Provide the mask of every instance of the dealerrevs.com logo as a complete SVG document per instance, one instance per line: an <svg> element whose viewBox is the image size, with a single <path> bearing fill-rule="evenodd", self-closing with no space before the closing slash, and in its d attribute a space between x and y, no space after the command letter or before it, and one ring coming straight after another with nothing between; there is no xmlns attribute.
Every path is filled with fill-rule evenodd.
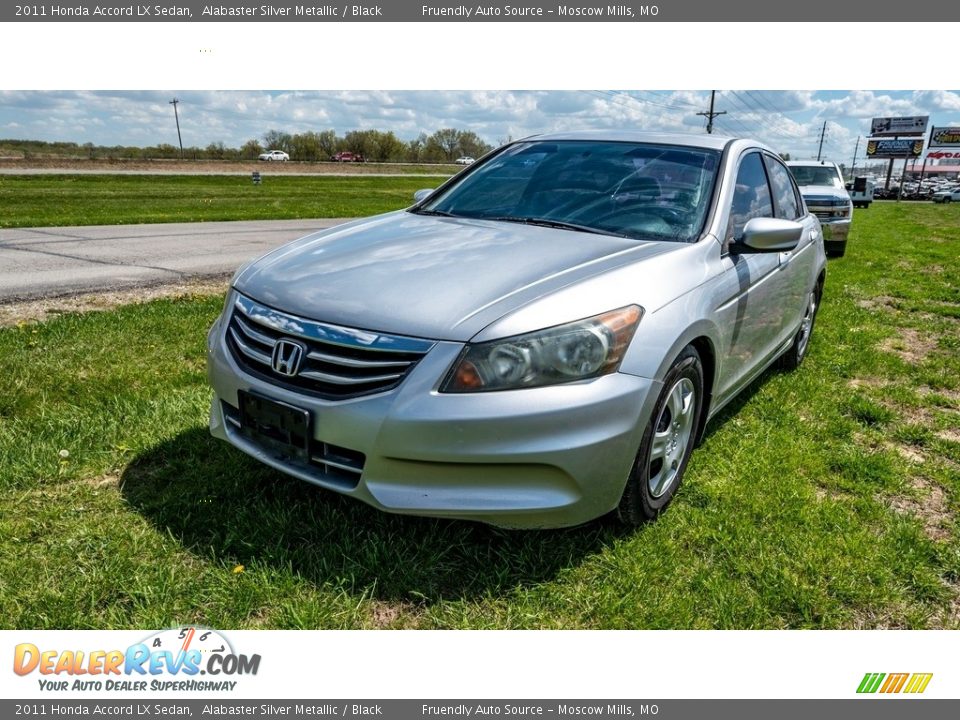
<svg viewBox="0 0 960 720"><path fill-rule="evenodd" d="M237 653L224 635L214 630L191 626L162 631L122 650L47 649L28 642L15 645L13 668L15 674L24 677L35 675L40 689L46 691L90 691L141 692L146 690L195 691L233 691L237 685L236 677L257 675L262 656Z"/></svg>

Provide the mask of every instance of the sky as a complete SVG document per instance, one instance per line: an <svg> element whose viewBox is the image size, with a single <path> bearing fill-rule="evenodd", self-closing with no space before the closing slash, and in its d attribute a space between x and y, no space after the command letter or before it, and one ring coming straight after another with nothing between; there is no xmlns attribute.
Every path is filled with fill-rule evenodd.
<svg viewBox="0 0 960 720"><path fill-rule="evenodd" d="M235 148L273 128L291 133L335 129L339 135L355 128L392 131L405 140L446 127L471 130L493 145L541 132L598 128L704 132L705 118L695 114L708 109L710 91L565 90L529 91L168 91L0 91L0 138L141 146L178 142L171 98L177 97L184 146L205 146L216 141ZM921 91L768 91L717 91L715 110L727 112L715 119L715 134L755 138L796 159L816 157L823 125L826 121L823 157L848 164L853 160L857 138L867 136L872 117L929 115L934 126L960 126L960 91L925 90ZM861 140L858 161L862 163L864 144Z"/></svg>

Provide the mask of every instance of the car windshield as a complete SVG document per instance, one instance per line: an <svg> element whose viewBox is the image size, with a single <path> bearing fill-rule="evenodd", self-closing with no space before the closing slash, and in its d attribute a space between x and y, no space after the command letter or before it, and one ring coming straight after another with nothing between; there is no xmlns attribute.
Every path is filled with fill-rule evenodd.
<svg viewBox="0 0 960 720"><path fill-rule="evenodd" d="M681 146L607 141L531 141L514 144L486 161L474 164L464 177L413 211L420 213L515 222L643 239L694 242L702 232L719 163L719 151Z"/></svg>
<svg viewBox="0 0 960 720"><path fill-rule="evenodd" d="M808 185L831 186L839 189L843 189L844 185L835 168L827 166L790 166L789 168L799 186Z"/></svg>

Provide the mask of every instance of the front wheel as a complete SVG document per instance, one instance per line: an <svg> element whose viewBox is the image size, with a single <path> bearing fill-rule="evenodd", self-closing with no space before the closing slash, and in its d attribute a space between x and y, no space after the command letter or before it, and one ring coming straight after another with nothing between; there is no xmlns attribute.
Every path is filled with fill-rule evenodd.
<svg viewBox="0 0 960 720"><path fill-rule="evenodd" d="M673 364L665 377L663 387L644 433L636 459L618 508L618 515L624 523L637 525L657 518L672 500L680 484L696 440L703 403L703 371L700 356L694 347L687 346Z"/></svg>

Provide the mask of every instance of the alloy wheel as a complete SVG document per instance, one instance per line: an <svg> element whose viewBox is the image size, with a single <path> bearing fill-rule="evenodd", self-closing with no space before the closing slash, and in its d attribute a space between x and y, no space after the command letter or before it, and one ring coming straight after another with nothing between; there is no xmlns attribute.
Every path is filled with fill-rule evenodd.
<svg viewBox="0 0 960 720"><path fill-rule="evenodd" d="M656 422L651 446L648 485L651 496L657 498L663 495L671 486L679 473L692 438L696 403L695 388L691 380L685 377L678 380L671 389L664 405Z"/></svg>
<svg viewBox="0 0 960 720"><path fill-rule="evenodd" d="M797 339L797 353L801 358L805 355L812 332L813 321L816 313L817 299L815 290L810 293L804 316L802 320L799 335Z"/></svg>

